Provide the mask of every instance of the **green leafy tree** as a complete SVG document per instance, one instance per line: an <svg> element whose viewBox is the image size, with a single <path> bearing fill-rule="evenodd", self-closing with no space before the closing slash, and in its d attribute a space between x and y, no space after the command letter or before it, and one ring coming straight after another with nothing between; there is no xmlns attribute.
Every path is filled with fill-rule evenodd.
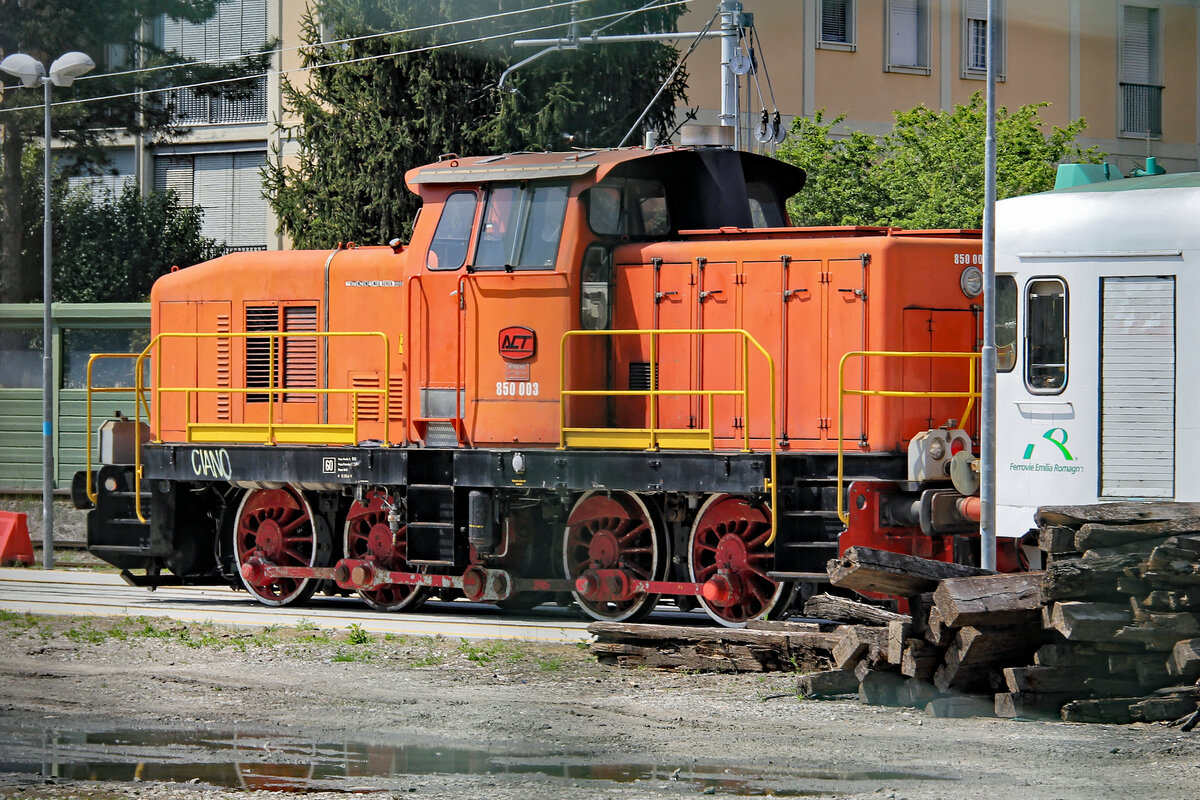
<svg viewBox="0 0 1200 800"><path fill-rule="evenodd" d="M98 171L106 164L103 147L117 133L157 132L168 138L186 130L175 112L173 94L161 92L140 93L136 91L216 80L227 82L201 91L237 98L252 90L252 81L270 62L266 52L231 63L215 65L193 63L139 36L160 15L200 24L215 15L221 0L0 0L0 54L27 53L47 66L62 53L78 50L89 54L98 64L95 74L69 88L55 88L54 101L107 97L105 101L56 106L53 110L54 137L69 146L58 159L63 170ZM3 175L0 179L0 302L28 302L41 299L41 266L39 262L41 237L26 238L27 221L22 156L30 142L41 143L44 116L40 91L19 89L17 79L1 74L5 90L0 103L0 123L5 130L2 155ZM179 65L177 69L130 73L131 67ZM264 42L264 51L274 45Z"/></svg>
<svg viewBox="0 0 1200 800"><path fill-rule="evenodd" d="M148 300L153 282L174 266L185 267L216 257L222 253L222 245L202 235L202 210L181 203L174 191L154 192L143 198L135 185L127 184L119 194L107 192L98 197L84 188L71 192L56 191L54 207L54 300L64 302L132 302Z"/></svg>
<svg viewBox="0 0 1200 800"><path fill-rule="evenodd" d="M863 132L852 132L845 139L832 136L832 128L843 120L842 115L827 122L820 112L812 119L796 118L790 137L778 150L777 157L808 170L809 180L804 190L789 201L789 212L795 225L889 225L908 228L977 228L982 225L984 177L983 173L986 106L978 92L968 102L949 111L934 111L922 106L896 113L893 130L877 140ZM1052 189L1058 162L1098 163L1103 158L1095 148L1082 149L1075 141L1087 125L1081 118L1063 127L1052 126L1048 134L1039 113L1046 103L1024 105L1011 112L1005 107L997 108L997 199Z"/></svg>
<svg viewBox="0 0 1200 800"><path fill-rule="evenodd" d="M550 54L511 74L504 91L496 88L503 71L534 51L515 49L504 35L525 33L526 38L566 36L570 12L566 6L461 24L445 23L546 5L542 0L319 0L302 20L303 64L318 68L306 73L306 83L285 83L284 99L296 122L285 130L299 144L296 157L275 158L266 175L267 194L284 230L298 247L327 247L344 240L377 242L407 236L419 200L404 188L403 173L449 152L473 155L529 149L560 149L567 145L609 146L618 144L677 63L675 48L655 43L596 45ZM604 33L673 31L681 11L675 6L580 25L583 35L614 22ZM686 76L681 70L654 106L644 125L664 135L669 132L675 105L685 99ZM579 14L599 16L637 8L626 0L594 0L579 6ZM422 31L343 43L335 40L431 25Z"/></svg>

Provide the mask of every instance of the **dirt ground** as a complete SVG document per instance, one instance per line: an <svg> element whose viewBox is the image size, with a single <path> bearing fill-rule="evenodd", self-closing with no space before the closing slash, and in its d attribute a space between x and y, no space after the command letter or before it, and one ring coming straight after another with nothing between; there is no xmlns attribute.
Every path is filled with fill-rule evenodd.
<svg viewBox="0 0 1200 800"><path fill-rule="evenodd" d="M817 701L795 696L795 675L682 674L601 667L582 647L381 637L358 630L333 634L303 623L294 629L230 629L147 620L70 620L3 613L0 621L0 797L177 800L216 800L287 787L263 798L323 798L356 791L436 798L496 800L680 797L711 794L856 798L1180 798L1200 796L1200 735L1164 725L1107 726L990 719L937 720L915 710L868 708L851 700Z"/></svg>

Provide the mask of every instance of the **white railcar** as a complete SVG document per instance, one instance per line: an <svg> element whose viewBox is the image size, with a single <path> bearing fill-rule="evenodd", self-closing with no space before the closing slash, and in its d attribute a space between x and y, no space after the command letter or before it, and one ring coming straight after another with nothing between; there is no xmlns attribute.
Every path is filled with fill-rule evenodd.
<svg viewBox="0 0 1200 800"><path fill-rule="evenodd" d="M1019 537L1032 527L1035 508L1051 504L1079 504L1134 499L1200 500L1200 395L1194 349L1200 345L1200 172L1106 181L1001 201L996 208L997 338L1000 371L997 380L997 531L1000 536Z"/></svg>

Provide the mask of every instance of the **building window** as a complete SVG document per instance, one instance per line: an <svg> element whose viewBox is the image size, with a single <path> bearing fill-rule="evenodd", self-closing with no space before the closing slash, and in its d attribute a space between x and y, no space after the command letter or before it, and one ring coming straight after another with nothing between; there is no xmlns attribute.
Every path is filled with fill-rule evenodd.
<svg viewBox="0 0 1200 800"><path fill-rule="evenodd" d="M962 53L962 74L964 78L975 79L986 79L987 56L988 0L963 0ZM1005 10L1004 0L997 0L997 28L995 32L997 48L997 58L996 71L998 80L1004 80L1006 39Z"/></svg>
<svg viewBox="0 0 1200 800"><path fill-rule="evenodd" d="M818 0L818 38L817 47L827 49L855 50L855 0Z"/></svg>
<svg viewBox="0 0 1200 800"><path fill-rule="evenodd" d="M224 0L212 18L200 25L163 16L157 20L156 41L163 49L173 50L184 57L198 61L231 62L246 54L260 51L267 40L267 0ZM182 124L203 124L259 122L267 120L266 77L260 77L239 83L246 90L235 97L210 96L191 90L179 90L166 94L166 102L171 105L175 119Z"/></svg>
<svg viewBox="0 0 1200 800"><path fill-rule="evenodd" d="M95 200L102 200L120 195L127 184L136 181L135 160L135 151L131 148L106 150L109 164L100 168L96 174L87 173L68 176L68 185L71 191L82 189L89 191Z"/></svg>
<svg viewBox="0 0 1200 800"><path fill-rule="evenodd" d="M1037 394L1057 394L1062 392L1067 380L1067 295L1064 282L1059 279L1043 279L1033 281L1028 285L1026 299L1026 342L1027 364L1026 383L1031 392Z"/></svg>
<svg viewBox="0 0 1200 800"><path fill-rule="evenodd" d="M1121 32L1121 82L1122 110L1121 135L1142 138L1159 138L1162 134L1162 93L1160 61L1160 22L1158 9L1138 6L1123 6Z"/></svg>
<svg viewBox="0 0 1200 800"><path fill-rule="evenodd" d="M266 249L268 206L262 194L261 171L266 161L266 153L263 149L244 152L204 152L158 156L155 160L155 190L173 189L182 203L200 207L203 211L202 235L225 244L227 251Z"/></svg>
<svg viewBox="0 0 1200 800"><path fill-rule="evenodd" d="M885 64L885 71L908 72L920 74L929 74L929 9L928 0L888 0Z"/></svg>

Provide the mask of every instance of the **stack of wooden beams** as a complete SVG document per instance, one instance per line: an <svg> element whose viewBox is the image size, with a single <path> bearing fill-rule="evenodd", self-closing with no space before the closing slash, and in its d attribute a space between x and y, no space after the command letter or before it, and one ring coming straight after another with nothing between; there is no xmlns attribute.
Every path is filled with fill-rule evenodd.
<svg viewBox="0 0 1200 800"><path fill-rule="evenodd" d="M859 699L870 704L922 707L933 716L961 716L992 712L993 695L1006 667L1026 664L1046 635L1041 626L1040 573L993 575L976 568L856 547L828 565L832 584L866 593L883 593L907 598L910 614L887 622L886 627L864 628L843 634L843 642L832 651L835 669L854 671ZM820 610L810 601L805 613L816 616ZM800 691L808 689L809 679L801 678Z"/></svg>
<svg viewBox="0 0 1200 800"><path fill-rule="evenodd" d="M1200 676L1200 503L1138 503L1044 507L1037 513L1038 543L1048 562L1041 587L1044 627L1055 632L1057 640L1037 651L1032 667L1007 671L1011 691L1035 708L1060 708L1062 718L1069 721L1128 722L1176 719L1196 710L1200 692L1195 680Z"/></svg>
<svg viewBox="0 0 1200 800"><path fill-rule="evenodd" d="M587 629L597 638L588 647L602 664L631 668L646 667L684 671L727 672L747 672L827 670L830 665L829 654L841 639L838 634L826 632L834 626L806 623L751 621L745 628L695 627L613 622L594 622Z"/></svg>

